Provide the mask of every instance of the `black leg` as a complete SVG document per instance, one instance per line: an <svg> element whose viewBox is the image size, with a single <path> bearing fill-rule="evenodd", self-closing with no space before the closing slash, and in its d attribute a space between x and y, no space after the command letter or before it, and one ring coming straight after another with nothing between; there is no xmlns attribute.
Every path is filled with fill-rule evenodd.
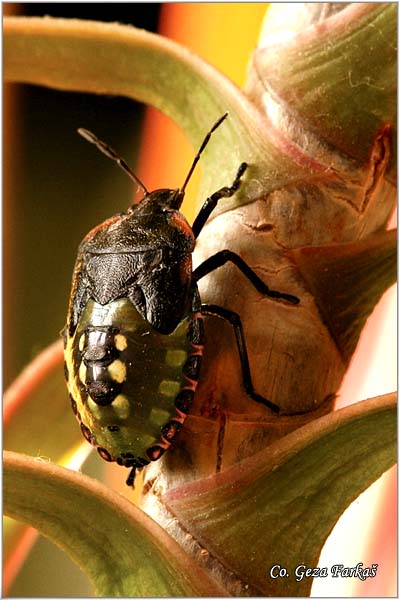
<svg viewBox="0 0 400 600"><path fill-rule="evenodd" d="M214 193L208 198L207 198L195 219L192 228L195 238L197 238L207 220L221 198L230 197L237 191L240 185L241 181L240 181L243 174L247 168L247 163L242 163L239 168L233 184L229 187L224 187Z"/></svg>
<svg viewBox="0 0 400 600"><path fill-rule="evenodd" d="M255 392L252 381L246 345L240 316L234 312L217 305L202 305L202 314L220 318L230 323L234 330L239 356L242 372L243 383L246 393L254 400L263 404L269 408L274 412L278 414L280 409L277 405Z"/></svg>
<svg viewBox="0 0 400 600"><path fill-rule="evenodd" d="M235 264L259 292L271 298L285 300L293 304L297 304L301 301L295 296L270 289L247 264L240 256L228 250L223 250L208 258L194 270L193 275L194 280L197 281L214 270L222 266L229 261Z"/></svg>
<svg viewBox="0 0 400 600"><path fill-rule="evenodd" d="M126 481L126 485L130 487L134 488L134 483L136 472L136 467L133 467L130 471Z"/></svg>

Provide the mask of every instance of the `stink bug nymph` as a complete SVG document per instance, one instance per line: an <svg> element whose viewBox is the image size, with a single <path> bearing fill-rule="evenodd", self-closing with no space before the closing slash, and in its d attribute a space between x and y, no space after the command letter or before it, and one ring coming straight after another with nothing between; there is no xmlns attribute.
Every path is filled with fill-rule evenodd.
<svg viewBox="0 0 400 600"><path fill-rule="evenodd" d="M250 397L278 413L278 406L255 392L252 382L244 335L239 315L218 305L201 304L197 281L230 260L261 294L297 305L299 299L292 295L271 290L244 261L240 256L228 250L219 251L192 271L192 253L201 230L220 199L231 197L239 188L248 164L242 163L231 186L222 188L211 195L205 202L191 227L179 211L188 182L199 159L212 134L226 118L226 113L218 120L207 134L180 189L160 189L149 192L124 161L107 145L86 129L78 129L79 133L120 166L144 193L142 199L128 208L127 212L114 215L88 233L80 245L75 266L66 327L64 331L65 345L65 371L72 407L85 438L95 447L102 458L130 468L127 484L133 485L136 470L159 458L168 448L178 434L191 407L199 376L204 342L203 315L218 317L228 322L234 329L245 390Z"/></svg>

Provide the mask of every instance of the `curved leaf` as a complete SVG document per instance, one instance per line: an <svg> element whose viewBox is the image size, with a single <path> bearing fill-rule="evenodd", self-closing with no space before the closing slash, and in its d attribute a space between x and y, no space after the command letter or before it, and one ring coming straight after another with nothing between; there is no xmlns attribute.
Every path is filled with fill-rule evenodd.
<svg viewBox="0 0 400 600"><path fill-rule="evenodd" d="M239 191L232 200L224 200L215 214L239 204L251 202L262 195L287 183L325 172L326 166L310 160L304 160L295 154L289 156L277 137L255 106L233 83L208 64L181 46L163 37L129 26L88 21L46 18L6 17L4 21L4 75L6 81L32 83L64 90L79 91L127 96L155 106L179 124L197 148L212 124L228 110L230 117L221 127L202 157L204 168L200 194L203 199L233 178L240 163L246 161L250 166L246 174L246 193Z"/></svg>
<svg viewBox="0 0 400 600"><path fill-rule="evenodd" d="M149 597L188 596L222 596L224 591L206 575L158 525L127 500L86 476L62 468L50 463L44 463L15 453L5 452L3 476L4 486L3 500L5 512L12 517L33 525L67 552L92 581L97 594L101 596Z"/></svg>
<svg viewBox="0 0 400 600"><path fill-rule="evenodd" d="M302 596L310 594L311 578L297 582L294 576L294 568L301 563L315 568L324 542L341 514L350 503L378 477L396 462L396 446L397 434L395 393L358 403L323 417L290 434L267 449L216 477L171 491L164 497L164 501L183 526L226 566L240 576L246 587L256 595L285 596ZM275 563L286 567L290 576L276 579L271 578L270 569Z"/></svg>

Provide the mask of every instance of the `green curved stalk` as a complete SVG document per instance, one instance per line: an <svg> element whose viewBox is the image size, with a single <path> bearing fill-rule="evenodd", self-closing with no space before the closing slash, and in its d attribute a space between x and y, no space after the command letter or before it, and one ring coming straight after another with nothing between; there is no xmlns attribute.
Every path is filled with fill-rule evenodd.
<svg viewBox="0 0 400 600"><path fill-rule="evenodd" d="M204 154L204 173L201 192L203 198L231 179L239 164L244 160L250 164L245 195L239 192L234 199L222 203L221 210L231 208L237 204L250 202L283 185L319 174L324 174L329 165L308 155L307 151L286 143L285 136L271 125L257 108L238 88L211 66L177 44L160 36L128 26L66 19L10 17L4 19L4 76L6 81L32 83L65 90L122 95L153 105L175 120L183 128L196 148L213 122L227 110L230 116ZM325 100L322 96L318 110L323 111ZM355 46L354 51L358 57L362 51Z"/></svg>
<svg viewBox="0 0 400 600"><path fill-rule="evenodd" d="M297 430L258 454L214 478L193 483L166 494L164 501L186 530L248 585L254 594L273 596L309 596L312 578L296 581L294 573L296 565L302 564L316 568L322 547L338 518L352 501L396 461L397 427L396 394L384 396L364 401L321 418ZM270 577L270 569L275 563L283 566L291 573L289 577L275 579Z"/></svg>
<svg viewBox="0 0 400 600"><path fill-rule="evenodd" d="M156 597L221 596L224 592L182 550L159 526L127 500L86 476L15 453L5 452L3 468L3 498L4 510L8 515L32 525L66 551L92 581L97 596Z"/></svg>

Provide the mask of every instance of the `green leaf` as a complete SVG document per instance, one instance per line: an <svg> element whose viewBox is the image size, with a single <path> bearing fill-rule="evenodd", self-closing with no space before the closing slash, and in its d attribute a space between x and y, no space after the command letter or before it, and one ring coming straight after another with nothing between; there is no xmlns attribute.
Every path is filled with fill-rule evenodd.
<svg viewBox="0 0 400 600"><path fill-rule="evenodd" d="M250 593L254 595L283 596L309 596L311 580L295 581L294 570L297 565L316 566L323 544L341 514L352 501L395 462L397 433L395 393L358 403L323 417L301 428L247 460L215 477L174 490L166 494L164 501L183 526L188 531L229 569L241 578ZM279 564L288 569L291 576L273 580L269 574L271 566Z"/></svg>
<svg viewBox="0 0 400 600"><path fill-rule="evenodd" d="M34 526L65 550L87 575L93 583L97 596L153 597L224 596L223 590L207 576L161 528L146 515L123 497L90 478L57 466L11 452L5 452L3 471L3 503L6 514Z"/></svg>
<svg viewBox="0 0 400 600"><path fill-rule="evenodd" d="M5 17L4 22L4 76L6 81L31 83L63 90L127 96L154 106L178 123L197 149L205 134L219 117L228 111L229 116L202 156L203 172L200 195L203 199L233 178L241 162L246 161L250 166L246 174L246 191L239 190L232 200L224 200L215 212L222 212L239 204L251 202L269 191L324 170L325 166L299 162L297 156L289 157L269 125L251 101L227 78L201 59L171 40L130 26L72 19Z"/></svg>

